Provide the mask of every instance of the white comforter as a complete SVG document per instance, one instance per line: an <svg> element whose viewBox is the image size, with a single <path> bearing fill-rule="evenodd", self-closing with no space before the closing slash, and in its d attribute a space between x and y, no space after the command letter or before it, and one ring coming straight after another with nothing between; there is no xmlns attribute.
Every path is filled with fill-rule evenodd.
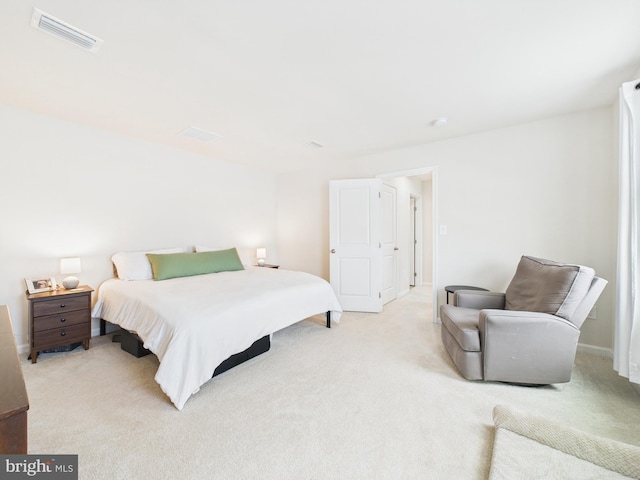
<svg viewBox="0 0 640 480"><path fill-rule="evenodd" d="M136 332L144 342L144 346L156 354L160 363L155 379L177 408L181 410L190 396L211 378L216 367L228 357L246 349L256 340L308 317L331 310L331 321L339 321L342 310L331 286L325 280L307 273L277 269L251 267L242 271L218 273L160 281L148 280L139 281L107 280L99 287L98 300L91 315L95 318L102 318L125 329Z"/></svg>

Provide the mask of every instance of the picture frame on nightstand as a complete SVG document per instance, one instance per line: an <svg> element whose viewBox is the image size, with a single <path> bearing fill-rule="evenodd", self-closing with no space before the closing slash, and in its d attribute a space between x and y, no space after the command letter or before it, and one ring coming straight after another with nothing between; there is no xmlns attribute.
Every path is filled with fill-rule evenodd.
<svg viewBox="0 0 640 480"><path fill-rule="evenodd" d="M37 277L31 277L25 278L25 282L27 287L28 293L31 294L52 291L56 290L57 286L56 281L54 277L41 276Z"/></svg>

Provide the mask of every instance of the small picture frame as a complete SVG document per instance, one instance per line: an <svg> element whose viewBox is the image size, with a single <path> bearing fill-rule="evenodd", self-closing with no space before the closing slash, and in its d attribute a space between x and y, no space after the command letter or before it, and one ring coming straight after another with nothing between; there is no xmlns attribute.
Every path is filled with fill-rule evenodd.
<svg viewBox="0 0 640 480"><path fill-rule="evenodd" d="M54 277L39 276L41 277L33 277L25 278L27 289L30 295L31 294L52 291L57 288L57 284Z"/></svg>

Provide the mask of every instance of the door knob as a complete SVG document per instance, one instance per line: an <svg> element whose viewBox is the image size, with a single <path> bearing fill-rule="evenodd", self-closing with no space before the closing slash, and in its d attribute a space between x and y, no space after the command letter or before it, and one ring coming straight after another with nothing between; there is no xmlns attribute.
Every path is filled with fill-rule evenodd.
<svg viewBox="0 0 640 480"><path fill-rule="evenodd" d="M337 252L336 251L335 249L331 249L331 251L330 251L332 254Z"/></svg>

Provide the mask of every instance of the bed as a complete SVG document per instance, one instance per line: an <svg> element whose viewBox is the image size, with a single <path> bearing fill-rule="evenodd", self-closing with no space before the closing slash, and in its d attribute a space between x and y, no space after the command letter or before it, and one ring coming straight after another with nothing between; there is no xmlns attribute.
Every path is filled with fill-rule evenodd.
<svg viewBox="0 0 640 480"><path fill-rule="evenodd" d="M247 349L258 340L288 326L318 314L327 314L327 323L339 321L342 310L331 286L321 278L304 272L258 267L241 268L234 270L183 276L161 280L144 278L131 281L121 278L109 279L100 285L92 316L105 320L139 336L145 347L155 354L160 362L155 379L177 409L182 410L188 399L206 382L211 379L216 368L228 358Z"/></svg>

